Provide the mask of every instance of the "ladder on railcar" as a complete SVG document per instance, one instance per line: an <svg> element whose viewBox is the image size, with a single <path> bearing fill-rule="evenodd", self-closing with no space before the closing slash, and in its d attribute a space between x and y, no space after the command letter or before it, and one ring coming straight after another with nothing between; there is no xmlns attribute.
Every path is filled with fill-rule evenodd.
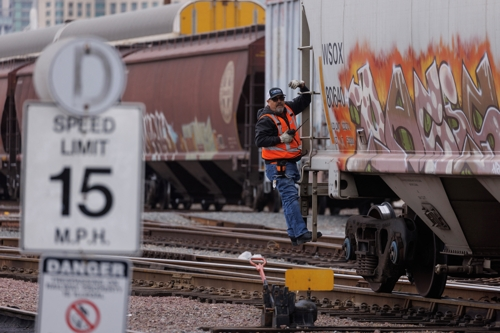
<svg viewBox="0 0 500 333"><path fill-rule="evenodd" d="M253 200L253 189L257 186L262 183L262 177L261 173L259 149L256 146L254 141L255 135L255 127L257 114L258 110L264 106L263 104L265 92L265 74L261 67L257 62L255 57L249 57L248 72L247 82L248 86L248 96L245 96L245 110L244 127L243 148L248 154L247 162L243 165L245 174L245 178L244 191L249 191L250 193L244 196L246 206L252 206L254 202L248 202ZM250 45L249 50L249 54L255 54L256 46ZM257 25L254 29L258 29Z"/></svg>

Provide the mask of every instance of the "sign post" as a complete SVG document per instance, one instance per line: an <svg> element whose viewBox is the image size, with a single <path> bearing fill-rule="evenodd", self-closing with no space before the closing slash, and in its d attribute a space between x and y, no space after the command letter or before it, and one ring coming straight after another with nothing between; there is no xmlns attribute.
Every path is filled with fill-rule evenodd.
<svg viewBox="0 0 500 333"><path fill-rule="evenodd" d="M124 332L126 328L126 315L131 277L131 264L129 259L97 256L102 254L135 255L140 253L142 231L141 226L143 167L143 104L118 104L125 87L125 67L117 50L99 39L85 37L58 41L45 49L36 62L33 80L40 102L28 101L23 107L23 134L21 250L27 253L42 253L40 265L40 292L37 321L37 333L67 332L80 333Z"/></svg>

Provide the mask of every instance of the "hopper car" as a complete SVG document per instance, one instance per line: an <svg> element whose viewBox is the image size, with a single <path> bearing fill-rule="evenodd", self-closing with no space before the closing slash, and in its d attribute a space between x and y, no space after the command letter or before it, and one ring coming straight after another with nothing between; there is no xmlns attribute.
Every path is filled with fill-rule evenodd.
<svg viewBox="0 0 500 333"><path fill-rule="evenodd" d="M0 183L5 198L19 199L20 180L22 108L25 101L38 99L34 89L32 76L38 54L49 44L59 39L92 35L106 40L121 53L127 72L127 83L121 102L139 102L145 104L144 125L144 158L146 163L145 186L145 204L150 207L188 209L194 203L201 203L202 208L206 210L213 206L218 211L226 204L245 204L259 210L267 206L272 210L279 209L279 198L274 191L263 191L263 173L259 164L259 153L253 141L256 112L264 104L265 74L265 8L258 1L214 1L197 0L137 11L71 22L64 25L0 36L0 104L1 134L0 155L2 162Z"/></svg>
<svg viewBox="0 0 500 333"><path fill-rule="evenodd" d="M254 114L259 100L263 100L264 56L264 30L252 32L241 33L235 32L226 36L209 36L195 40L188 38L131 53L124 58L128 73L128 83L122 101L142 101L148 111L144 119L145 133L145 155L148 171L146 176L150 192L147 198L151 206L158 204L166 208L170 205L175 209L180 202L187 208L194 202L200 202L204 210L213 204L219 211L225 203L236 204L242 201L243 185L255 172L258 162L258 158L251 163L252 157L257 157L257 151L250 140L252 131L250 115Z"/></svg>
<svg viewBox="0 0 500 333"><path fill-rule="evenodd" d="M500 210L500 58L500 24L497 18L500 8L500 2L492 0L404 0L302 0L301 71L320 82L314 98L322 104L327 126L324 149L317 149L317 133L306 128L304 147L311 153L303 158L303 181L300 186L302 200L319 195L342 200L379 197L404 201L403 211L396 213L389 201L372 206L366 214L351 216L346 224L344 245L345 259L355 261L357 271L375 292L392 292L397 280L405 275L414 283L419 294L425 297L441 298L448 277L479 278L497 278L500 274L500 232L498 227ZM317 175L327 171L328 177L323 180ZM318 116L312 112L305 117Z"/></svg>

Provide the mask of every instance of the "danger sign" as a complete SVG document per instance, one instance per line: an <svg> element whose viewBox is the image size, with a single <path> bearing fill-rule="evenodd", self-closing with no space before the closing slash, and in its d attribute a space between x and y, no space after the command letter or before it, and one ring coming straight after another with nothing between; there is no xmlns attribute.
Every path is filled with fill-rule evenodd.
<svg viewBox="0 0 500 333"><path fill-rule="evenodd" d="M119 258L91 257L49 255L41 257L40 266L40 295L37 322L37 333L59 332L92 333L124 332L126 328L126 317L128 306L128 298L130 290L131 265L128 260Z"/></svg>
<svg viewBox="0 0 500 333"><path fill-rule="evenodd" d="M89 333L94 331L98 327L100 320L100 312L97 306L92 302L88 300L78 300L70 304L70 305L66 311L66 322L71 331L79 333Z"/></svg>

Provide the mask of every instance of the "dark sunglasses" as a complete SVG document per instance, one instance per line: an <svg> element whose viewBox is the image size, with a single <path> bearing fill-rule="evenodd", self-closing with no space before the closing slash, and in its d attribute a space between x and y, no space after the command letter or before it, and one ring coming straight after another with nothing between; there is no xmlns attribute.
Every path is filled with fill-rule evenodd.
<svg viewBox="0 0 500 333"><path fill-rule="evenodd" d="M284 101L284 96L277 96L271 99L275 102L281 101Z"/></svg>

